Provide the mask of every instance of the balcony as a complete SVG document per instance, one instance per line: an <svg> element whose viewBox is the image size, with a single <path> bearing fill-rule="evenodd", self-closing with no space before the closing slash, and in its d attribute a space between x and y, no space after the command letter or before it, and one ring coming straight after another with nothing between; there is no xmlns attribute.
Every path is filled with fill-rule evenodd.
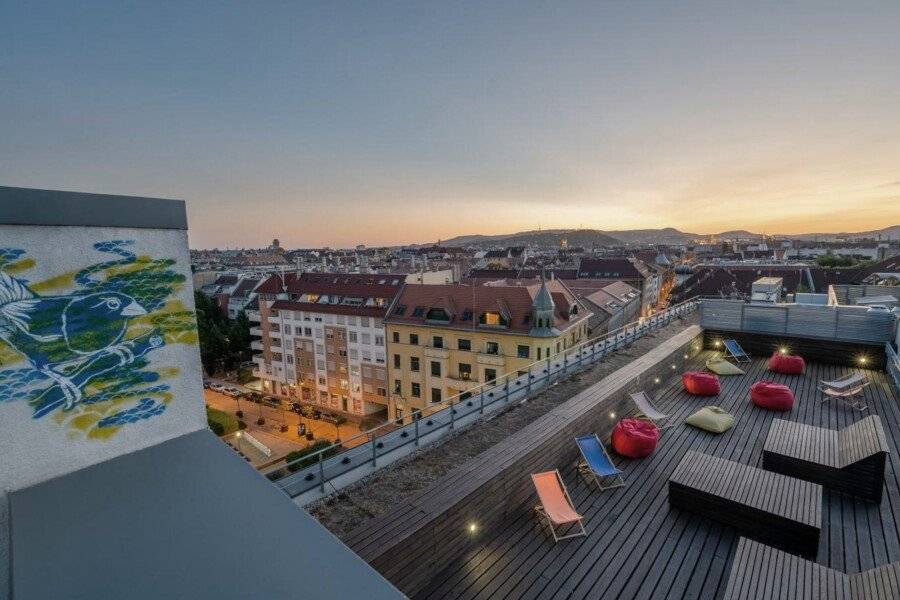
<svg viewBox="0 0 900 600"><path fill-rule="evenodd" d="M259 327L251 327L249 330L250 335L258 337L261 337L263 333L262 334L262 329Z"/></svg>
<svg viewBox="0 0 900 600"><path fill-rule="evenodd" d="M281 322L281 318L277 315L270 315L268 318L268 322L271 324L280 324Z"/></svg>
<svg viewBox="0 0 900 600"><path fill-rule="evenodd" d="M262 342L258 340L252 340L250 346L251 346L251 350L262 351L264 350L264 346Z"/></svg>
<svg viewBox="0 0 900 600"><path fill-rule="evenodd" d="M275 330L270 330L269 333L269 337L274 340L274 339L278 339L278 340L282 339L282 332Z"/></svg>
<svg viewBox="0 0 900 600"><path fill-rule="evenodd" d="M245 313L247 316L249 321L254 322L261 322L261 317L259 311L246 310Z"/></svg>

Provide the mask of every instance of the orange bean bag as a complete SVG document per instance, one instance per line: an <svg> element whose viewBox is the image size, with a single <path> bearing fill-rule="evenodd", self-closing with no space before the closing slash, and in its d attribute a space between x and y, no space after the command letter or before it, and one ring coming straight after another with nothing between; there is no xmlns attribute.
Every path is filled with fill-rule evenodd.
<svg viewBox="0 0 900 600"><path fill-rule="evenodd" d="M720 383L717 375L710 373L698 371L689 371L682 374L682 381L684 389L689 393L693 395L710 396L717 395L720 391Z"/></svg>
<svg viewBox="0 0 900 600"><path fill-rule="evenodd" d="M768 361L768 369L774 372L785 374L802 374L805 369L805 362L802 356L785 354L775 351Z"/></svg>
<svg viewBox="0 0 900 600"><path fill-rule="evenodd" d="M657 445L659 437L659 430L652 422L641 419L622 419L615 426L612 432L612 445L616 452L624 457L639 458L652 454Z"/></svg>
<svg viewBox="0 0 900 600"><path fill-rule="evenodd" d="M753 384L750 389L751 400L757 407L775 411L787 411L792 409L794 402L794 395L791 389L784 385L769 381L761 380Z"/></svg>

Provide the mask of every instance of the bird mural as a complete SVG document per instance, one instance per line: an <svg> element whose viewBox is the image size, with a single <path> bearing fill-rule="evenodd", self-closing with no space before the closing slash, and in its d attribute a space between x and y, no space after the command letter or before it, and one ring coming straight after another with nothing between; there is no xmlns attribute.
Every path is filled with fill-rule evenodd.
<svg viewBox="0 0 900 600"><path fill-rule="evenodd" d="M123 342L130 320L147 314L147 310L130 295L114 291L106 291L58 296L38 296L22 282L4 272L0 272L0 338L25 357L33 369L54 382L64 397L64 410L69 410L83 399L82 389L93 377L84 370L95 364L122 366L135 360L134 344Z"/></svg>
<svg viewBox="0 0 900 600"><path fill-rule="evenodd" d="M177 399L175 383L179 377L178 346L197 345L196 316L182 295L187 279L184 269L175 258L138 251L142 244L135 240L112 239L90 242L90 248L75 247L63 249L40 246L31 251L21 247L0 247L0 413L8 403L27 402L34 420L53 415L52 421L65 428L70 439L108 440L125 427L159 416ZM53 270L43 269L46 278L27 277L43 261L52 261ZM172 347L169 353L155 354L166 346Z"/></svg>

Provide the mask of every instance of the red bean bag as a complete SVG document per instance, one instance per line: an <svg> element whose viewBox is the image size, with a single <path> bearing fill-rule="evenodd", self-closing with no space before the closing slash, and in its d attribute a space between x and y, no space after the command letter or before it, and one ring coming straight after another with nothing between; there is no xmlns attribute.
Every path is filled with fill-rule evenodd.
<svg viewBox="0 0 900 600"><path fill-rule="evenodd" d="M612 432L612 445L617 453L625 457L638 458L648 456L655 450L659 437L659 430L652 422L640 419L622 419L615 426Z"/></svg>
<svg viewBox="0 0 900 600"><path fill-rule="evenodd" d="M718 376L714 374L700 371L689 371L682 374L682 380L684 389L689 393L694 395L709 396L717 395L720 391L720 385Z"/></svg>
<svg viewBox="0 0 900 600"><path fill-rule="evenodd" d="M776 351L770 358L768 362L768 369L774 372L785 374L803 374L805 367L805 362L802 356L785 354Z"/></svg>
<svg viewBox="0 0 900 600"><path fill-rule="evenodd" d="M791 389L784 385L768 381L761 380L753 384L750 389L751 400L758 407L770 410L779 411L788 411L793 407L794 399L794 395Z"/></svg>

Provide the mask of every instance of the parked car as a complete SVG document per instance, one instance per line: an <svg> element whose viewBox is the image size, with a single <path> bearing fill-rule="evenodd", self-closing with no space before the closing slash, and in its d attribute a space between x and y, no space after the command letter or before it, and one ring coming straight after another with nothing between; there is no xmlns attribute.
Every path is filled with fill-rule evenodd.
<svg viewBox="0 0 900 600"><path fill-rule="evenodd" d="M242 394L241 390L235 387L229 386L223 389L223 393L232 397L237 398L243 395Z"/></svg>
<svg viewBox="0 0 900 600"><path fill-rule="evenodd" d="M220 383L214 382L215 383L210 383L209 388L210 389L217 392L224 393L226 386Z"/></svg>
<svg viewBox="0 0 900 600"><path fill-rule="evenodd" d="M209 389L211 385L211 384L210 380L204 377L202 380L204 389Z"/></svg>
<svg viewBox="0 0 900 600"><path fill-rule="evenodd" d="M320 415L321 420L327 422L334 424L338 423L338 417L335 415L328 413Z"/></svg>
<svg viewBox="0 0 900 600"><path fill-rule="evenodd" d="M291 411L292 411L298 414L302 414L302 406L301 404L296 402L292 402L291 405Z"/></svg>
<svg viewBox="0 0 900 600"><path fill-rule="evenodd" d="M281 408L281 402L279 399L267 396L262 399L262 403L267 406L274 408Z"/></svg>

